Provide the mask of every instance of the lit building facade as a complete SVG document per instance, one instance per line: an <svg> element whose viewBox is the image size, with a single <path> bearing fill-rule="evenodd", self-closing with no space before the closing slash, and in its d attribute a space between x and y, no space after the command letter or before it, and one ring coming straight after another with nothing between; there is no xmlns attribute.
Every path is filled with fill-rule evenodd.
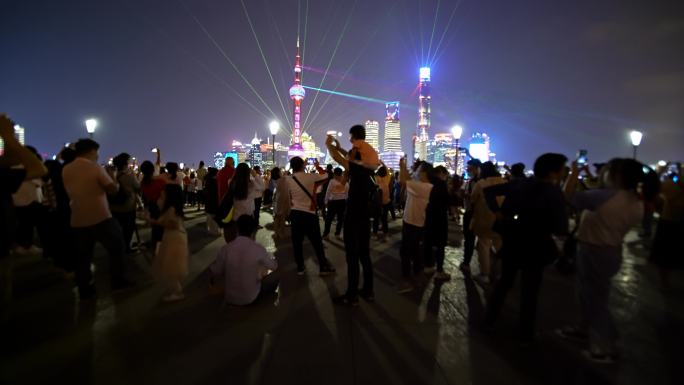
<svg viewBox="0 0 684 385"><path fill-rule="evenodd" d="M401 133L399 112L399 102L390 102L386 104L386 113L384 121L385 126L384 129L384 135L383 152L402 152Z"/></svg>
<svg viewBox="0 0 684 385"><path fill-rule="evenodd" d="M483 162L489 161L490 147L490 140L489 136L485 133L478 133L473 134L470 140L469 149L470 156Z"/></svg>
<svg viewBox="0 0 684 385"><path fill-rule="evenodd" d="M366 142L370 144L376 151L379 151L379 122L374 120L367 120L365 123L366 138Z"/></svg>
<svg viewBox="0 0 684 385"><path fill-rule="evenodd" d="M319 159L319 149L311 136L307 133L303 133L301 137L301 141L303 150L303 160L312 159Z"/></svg>
<svg viewBox="0 0 684 385"><path fill-rule="evenodd" d="M304 157L304 150L302 146L301 139L302 130L301 123L302 110L301 108L302 102L305 97L305 90L301 84L302 70L299 41L299 36L297 39L297 53L295 57L294 78L294 83L289 90L290 97L293 101L293 125L292 140L288 153L290 158L297 156Z"/></svg>
<svg viewBox="0 0 684 385"><path fill-rule="evenodd" d="M399 151L391 151L389 152L385 152L379 153L379 157L387 167L395 171L399 171L399 164L400 160L406 153Z"/></svg>
<svg viewBox="0 0 684 385"><path fill-rule="evenodd" d="M257 166L261 167L263 158L261 150L261 140L257 136L255 132L255 136L251 142L251 146L249 150L249 163L251 167Z"/></svg>
<svg viewBox="0 0 684 385"><path fill-rule="evenodd" d="M419 73L419 94L417 136L415 142L415 152L414 157L423 160L428 159L428 149L430 124L431 107L430 84L431 72L429 67L421 67Z"/></svg>
<svg viewBox="0 0 684 385"><path fill-rule="evenodd" d="M456 150L453 146L453 136L449 133L439 133L434 136L434 140L431 141L428 146L428 155L426 159L429 162L433 163L435 167L440 165L449 167L446 157L454 158L456 154ZM451 162L452 166L455 163Z"/></svg>
<svg viewBox="0 0 684 385"><path fill-rule="evenodd" d="M16 137L20 144L25 145L25 129L19 125L15 125L14 127L14 131L15 137ZM4 154L4 142L0 137L0 155Z"/></svg>

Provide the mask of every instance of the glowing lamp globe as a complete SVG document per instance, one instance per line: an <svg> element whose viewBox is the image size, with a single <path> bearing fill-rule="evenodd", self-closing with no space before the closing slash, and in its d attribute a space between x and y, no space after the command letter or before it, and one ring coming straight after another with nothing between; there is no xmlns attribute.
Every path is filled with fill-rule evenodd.
<svg viewBox="0 0 684 385"><path fill-rule="evenodd" d="M293 85L290 89L289 92L291 99L300 101L304 99L306 93L304 88L300 85L296 84L297 85Z"/></svg>
<svg viewBox="0 0 684 385"><path fill-rule="evenodd" d="M98 124L97 120L95 119L87 119L85 122L86 127L89 134L93 134L95 131Z"/></svg>
<svg viewBox="0 0 684 385"><path fill-rule="evenodd" d="M639 131L634 130L630 132L630 136L631 140L633 146L639 146L641 142L643 137L643 133Z"/></svg>
<svg viewBox="0 0 684 385"><path fill-rule="evenodd" d="M279 122L275 121L271 121L269 125L269 128L271 135L277 135L280 129L280 125Z"/></svg>
<svg viewBox="0 0 684 385"><path fill-rule="evenodd" d="M461 138L463 131L463 130L462 126L458 125L454 125L451 129L453 137L453 138L457 140Z"/></svg>

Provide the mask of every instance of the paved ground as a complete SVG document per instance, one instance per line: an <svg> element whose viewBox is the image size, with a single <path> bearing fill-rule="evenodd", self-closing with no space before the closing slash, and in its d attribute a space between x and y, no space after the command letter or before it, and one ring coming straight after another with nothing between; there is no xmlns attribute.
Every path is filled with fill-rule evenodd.
<svg viewBox="0 0 684 385"><path fill-rule="evenodd" d="M220 298L208 296L205 270L224 241L206 235L200 218L188 220L192 256L184 303L160 304L160 290L149 277L149 263L140 255L129 258L137 287L112 296L107 289L106 260L100 251L96 260L99 298L95 304L79 304L69 281L38 257L15 257L15 299L10 310L10 318L0 329L0 384L90 383L103 384L522 384L662 384L679 383L684 314L681 274L675 289L665 295L659 290L654 269L646 263L641 243L631 234L625 250L626 261L616 281L612 304L622 335L622 363L611 367L598 367L583 360L577 346L557 340L551 330L576 318L576 308L571 277L562 277L549 268L543 284L539 315L541 334L538 345L523 349L516 344L517 293L513 293L495 332L485 335L476 331L483 312L485 293L456 270L462 254L457 226L451 224L447 263L454 279L438 286L429 280L421 291L407 296L396 295L393 288L399 276L399 222L392 223L393 238L386 244L373 242L377 304L362 303L358 308L335 307L329 298L344 288L346 281L343 247L339 241L327 242L327 253L340 273L332 278L318 278L313 260L307 260L309 276L295 276L290 243L274 244L267 229L259 232L258 239L278 256L281 264L280 296L246 308L222 307ZM262 222L270 222L270 215L262 213ZM307 244L305 253L313 253Z"/></svg>

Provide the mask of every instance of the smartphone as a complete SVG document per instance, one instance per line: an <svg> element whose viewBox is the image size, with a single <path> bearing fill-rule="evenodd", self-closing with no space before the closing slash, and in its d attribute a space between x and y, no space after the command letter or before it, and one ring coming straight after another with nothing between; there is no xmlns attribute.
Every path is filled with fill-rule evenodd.
<svg viewBox="0 0 684 385"><path fill-rule="evenodd" d="M579 165L586 165L588 161L587 153L588 155L588 153L586 149L580 149L577 154L577 158L576 160Z"/></svg>

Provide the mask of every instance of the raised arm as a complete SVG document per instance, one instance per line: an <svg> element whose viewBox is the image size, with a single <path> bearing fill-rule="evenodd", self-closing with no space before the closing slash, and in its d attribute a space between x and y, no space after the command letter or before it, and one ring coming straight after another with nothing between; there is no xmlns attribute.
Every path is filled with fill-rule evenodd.
<svg viewBox="0 0 684 385"><path fill-rule="evenodd" d="M330 154L335 161L341 165L346 169L348 169L349 165L348 161L345 156L346 156L346 151L345 151L339 147L339 143L329 134L326 140L326 146L328 149Z"/></svg>
<svg viewBox="0 0 684 385"><path fill-rule="evenodd" d="M19 164L23 165L26 173L24 179L29 180L39 178L47 174L47 170L38 157L19 143L14 134L14 122L8 118L4 113L0 117L0 137L4 140L5 146L5 154L0 158L0 162L4 166L10 167Z"/></svg>
<svg viewBox="0 0 684 385"><path fill-rule="evenodd" d="M579 180L579 168L577 162L573 162L571 168L570 172L566 180L563 190L565 194L566 200L571 201L576 191Z"/></svg>
<svg viewBox="0 0 684 385"><path fill-rule="evenodd" d="M399 180L401 185L405 185L408 180L409 180L410 176L407 168L406 161L406 157L402 157L399 164L400 168Z"/></svg>

